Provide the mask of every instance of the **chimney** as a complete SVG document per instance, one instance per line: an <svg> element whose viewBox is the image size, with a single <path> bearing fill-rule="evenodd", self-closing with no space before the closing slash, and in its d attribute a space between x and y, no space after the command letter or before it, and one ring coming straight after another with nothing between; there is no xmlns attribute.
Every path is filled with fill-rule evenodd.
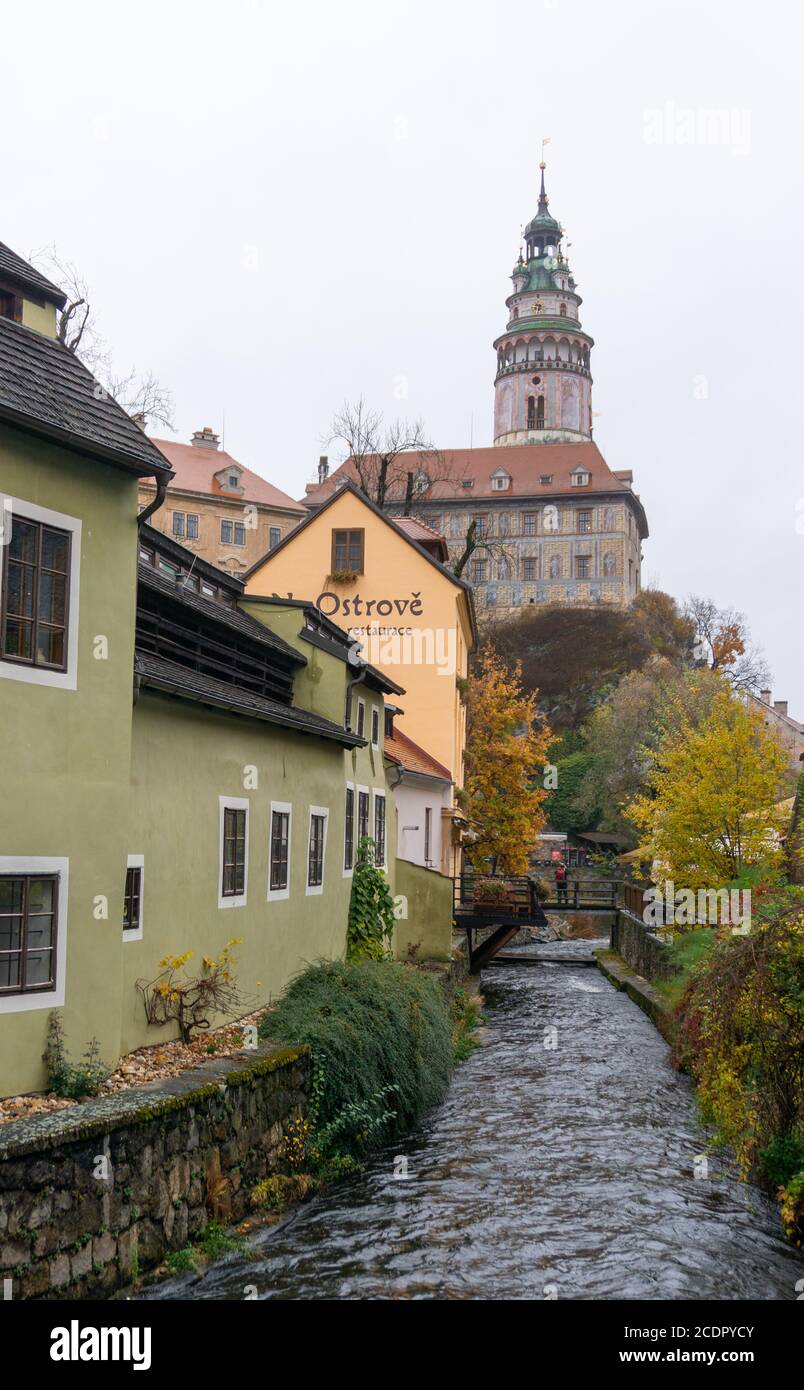
<svg viewBox="0 0 804 1390"><path fill-rule="evenodd" d="M218 450L220 442L219 437L210 427L206 426L201 430L193 433L191 441L192 445L196 447Z"/></svg>
<svg viewBox="0 0 804 1390"><path fill-rule="evenodd" d="M788 716L788 701L776 700L774 703L774 708L776 712L784 716Z"/></svg>
<svg viewBox="0 0 804 1390"><path fill-rule="evenodd" d="M328 456L320 456L318 466L318 482L320 486L326 481L329 475L329 469Z"/></svg>
<svg viewBox="0 0 804 1390"><path fill-rule="evenodd" d="M771 689L764 689L760 691L760 697L763 702L770 705L771 701Z"/></svg>

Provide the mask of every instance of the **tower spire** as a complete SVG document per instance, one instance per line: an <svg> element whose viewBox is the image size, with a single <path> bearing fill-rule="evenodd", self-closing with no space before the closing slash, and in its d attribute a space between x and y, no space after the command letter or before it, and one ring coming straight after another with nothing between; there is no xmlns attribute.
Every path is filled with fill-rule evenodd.
<svg viewBox="0 0 804 1390"><path fill-rule="evenodd" d="M539 165L541 173L541 179L539 201L539 211L546 211L548 206L548 201L545 190L545 171L546 165L543 159Z"/></svg>

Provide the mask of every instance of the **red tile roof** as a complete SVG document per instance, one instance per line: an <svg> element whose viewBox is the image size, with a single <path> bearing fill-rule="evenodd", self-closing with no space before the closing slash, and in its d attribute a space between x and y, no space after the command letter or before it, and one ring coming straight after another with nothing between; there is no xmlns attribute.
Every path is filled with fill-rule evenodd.
<svg viewBox="0 0 804 1390"><path fill-rule="evenodd" d="M444 536L418 518L411 516L398 516L394 518L402 530L421 545L442 562L446 562L449 558L449 550Z"/></svg>
<svg viewBox="0 0 804 1390"><path fill-rule="evenodd" d="M606 493L627 495L633 499L647 535L647 524L639 497L631 489L632 473L628 470L611 470L594 442L502 446L438 451L438 472L449 474L447 480L437 481L417 496L417 508L431 505L441 500L474 502L491 498L502 503L508 498L531 499L567 494L580 499L585 496ZM320 486L311 487L304 500L306 505L315 507L328 499L336 489L337 480L342 477L356 478L355 466L348 459ZM492 489L492 475L501 468L509 474L511 481L507 490ZM590 473L590 483L582 486L572 485L571 473L579 464ZM427 470L426 456L410 453L417 469ZM402 496L402 477L406 475L402 454L399 458L399 501ZM551 478L550 484L539 481L544 475ZM392 487L391 496L397 501ZM463 485L471 481L471 488Z"/></svg>
<svg viewBox="0 0 804 1390"><path fill-rule="evenodd" d="M188 491L248 503L257 503L289 511L296 515L305 515L304 507L265 479L240 463L224 450L200 447L171 441L154 439L154 443L170 462L175 475L170 484L170 490ZM240 483L244 492L235 494L223 490L214 475L233 465L240 470Z"/></svg>
<svg viewBox="0 0 804 1390"><path fill-rule="evenodd" d="M384 737L384 750L387 757L393 762L412 772L448 781L452 780L449 770L441 764L400 730L395 728L393 735Z"/></svg>

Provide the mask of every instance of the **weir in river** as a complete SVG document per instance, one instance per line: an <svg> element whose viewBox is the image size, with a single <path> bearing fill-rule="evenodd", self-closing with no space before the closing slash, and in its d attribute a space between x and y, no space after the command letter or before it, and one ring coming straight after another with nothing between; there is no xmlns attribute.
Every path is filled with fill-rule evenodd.
<svg viewBox="0 0 804 1390"><path fill-rule="evenodd" d="M483 975L487 1030L483 1046L457 1069L446 1100L416 1132L373 1157L365 1172L322 1192L279 1225L251 1236L249 1252L225 1258L202 1273L170 1280L143 1293L145 1298L272 1299L714 1299L795 1300L804 1262L782 1236L776 1205L760 1191L730 1174L725 1157L706 1153L706 1139L697 1122L691 1083L671 1068L667 1044L637 1006L596 971L570 961L574 953L604 942L566 943L567 963L506 966Z"/></svg>

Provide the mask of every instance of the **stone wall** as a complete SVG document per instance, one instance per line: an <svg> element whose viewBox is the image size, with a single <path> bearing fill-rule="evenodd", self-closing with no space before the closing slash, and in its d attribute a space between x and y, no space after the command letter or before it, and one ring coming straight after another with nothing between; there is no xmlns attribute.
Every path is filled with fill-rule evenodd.
<svg viewBox="0 0 804 1390"><path fill-rule="evenodd" d="M611 948L641 975L648 980L668 980L681 972L672 960L669 946L648 930L644 924L623 910L617 913L611 929Z"/></svg>
<svg viewBox="0 0 804 1390"><path fill-rule="evenodd" d="M251 1187L278 1168L283 1131L289 1119L304 1113L310 1064L305 1048L280 1050L268 1045L232 1058L217 1059L176 1077L0 1127L0 1280L11 1280L11 1298L103 1297L201 1235L212 1220L222 1224L240 1220L248 1210Z"/></svg>

